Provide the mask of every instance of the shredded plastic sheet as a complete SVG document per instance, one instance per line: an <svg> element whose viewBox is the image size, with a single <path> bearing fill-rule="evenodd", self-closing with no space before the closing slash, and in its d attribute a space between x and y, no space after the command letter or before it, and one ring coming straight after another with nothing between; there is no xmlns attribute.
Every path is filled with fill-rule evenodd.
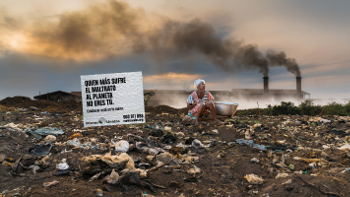
<svg viewBox="0 0 350 197"><path fill-rule="evenodd" d="M93 142L79 143L81 142L77 139L73 139L75 140L70 140L65 143L68 145L72 145L76 147L82 148L82 149L99 150L105 150L107 149L107 145L103 143L91 143Z"/></svg>
<svg viewBox="0 0 350 197"><path fill-rule="evenodd" d="M61 129L48 127L43 127L45 128L35 129L37 128L26 129L25 132L26 133L31 135L40 140L41 140L43 136L52 135L56 136L64 134L64 133Z"/></svg>
<svg viewBox="0 0 350 197"><path fill-rule="evenodd" d="M350 149L350 144L346 144L341 147L337 149L343 150L346 149Z"/></svg>
<svg viewBox="0 0 350 197"><path fill-rule="evenodd" d="M255 144L253 140L247 140L241 139L237 139L236 142L237 143L241 145L243 145L243 144L251 146L253 148L258 148L260 150L265 151L266 149L264 145Z"/></svg>

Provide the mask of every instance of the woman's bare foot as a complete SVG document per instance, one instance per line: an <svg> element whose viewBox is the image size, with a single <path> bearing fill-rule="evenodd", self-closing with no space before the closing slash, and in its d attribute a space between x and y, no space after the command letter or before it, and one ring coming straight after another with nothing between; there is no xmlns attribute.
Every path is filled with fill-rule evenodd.
<svg viewBox="0 0 350 197"><path fill-rule="evenodd" d="M223 122L218 119L215 119L215 122L221 124L223 124Z"/></svg>
<svg viewBox="0 0 350 197"><path fill-rule="evenodd" d="M196 119L195 124L195 125L199 125L199 123L198 119Z"/></svg>

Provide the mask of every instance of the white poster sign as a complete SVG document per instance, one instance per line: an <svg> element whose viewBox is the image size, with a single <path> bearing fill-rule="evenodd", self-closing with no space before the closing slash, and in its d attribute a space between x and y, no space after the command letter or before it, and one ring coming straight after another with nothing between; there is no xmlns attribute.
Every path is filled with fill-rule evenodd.
<svg viewBox="0 0 350 197"><path fill-rule="evenodd" d="M143 94L143 85L142 72L130 72L128 73L119 73L95 75L87 75L81 76L82 102L83 106L84 124L85 127L94 126L100 126L124 124L145 123L144 97Z"/></svg>

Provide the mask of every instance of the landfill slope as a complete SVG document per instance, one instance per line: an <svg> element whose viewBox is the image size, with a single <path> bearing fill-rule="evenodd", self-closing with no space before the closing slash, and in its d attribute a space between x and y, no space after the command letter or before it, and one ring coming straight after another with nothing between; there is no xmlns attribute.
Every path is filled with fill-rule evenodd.
<svg viewBox="0 0 350 197"><path fill-rule="evenodd" d="M31 100L30 98L21 96L16 96L14 97L8 97L0 101L0 105L4 107L28 108L37 108L43 111L54 112L63 112L80 111L82 110L82 106L81 102L77 102L72 100L70 101L62 101L58 102L42 100Z"/></svg>
<svg viewBox="0 0 350 197"><path fill-rule="evenodd" d="M19 105L7 98L7 106L2 104L0 115L0 196L212 196L350 196L349 184L350 172L350 154L348 142L350 141L350 116L324 116L320 117L302 116L239 116L223 119L225 125L220 125L210 121L201 121L199 126L182 122L186 109L175 109L168 106L147 107L146 124L108 126L83 128L83 117L79 108L58 103L51 105ZM45 111L54 108L58 110Z"/></svg>

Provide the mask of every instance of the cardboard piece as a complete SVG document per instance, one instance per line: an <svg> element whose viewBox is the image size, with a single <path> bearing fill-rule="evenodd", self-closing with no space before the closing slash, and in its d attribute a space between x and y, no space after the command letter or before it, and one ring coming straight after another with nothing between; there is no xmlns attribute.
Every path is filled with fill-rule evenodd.
<svg viewBox="0 0 350 197"><path fill-rule="evenodd" d="M131 72L127 73L119 73L81 76L82 99L84 120L84 127L115 125L126 124L145 123L144 97L143 94L143 85L142 72Z"/></svg>

